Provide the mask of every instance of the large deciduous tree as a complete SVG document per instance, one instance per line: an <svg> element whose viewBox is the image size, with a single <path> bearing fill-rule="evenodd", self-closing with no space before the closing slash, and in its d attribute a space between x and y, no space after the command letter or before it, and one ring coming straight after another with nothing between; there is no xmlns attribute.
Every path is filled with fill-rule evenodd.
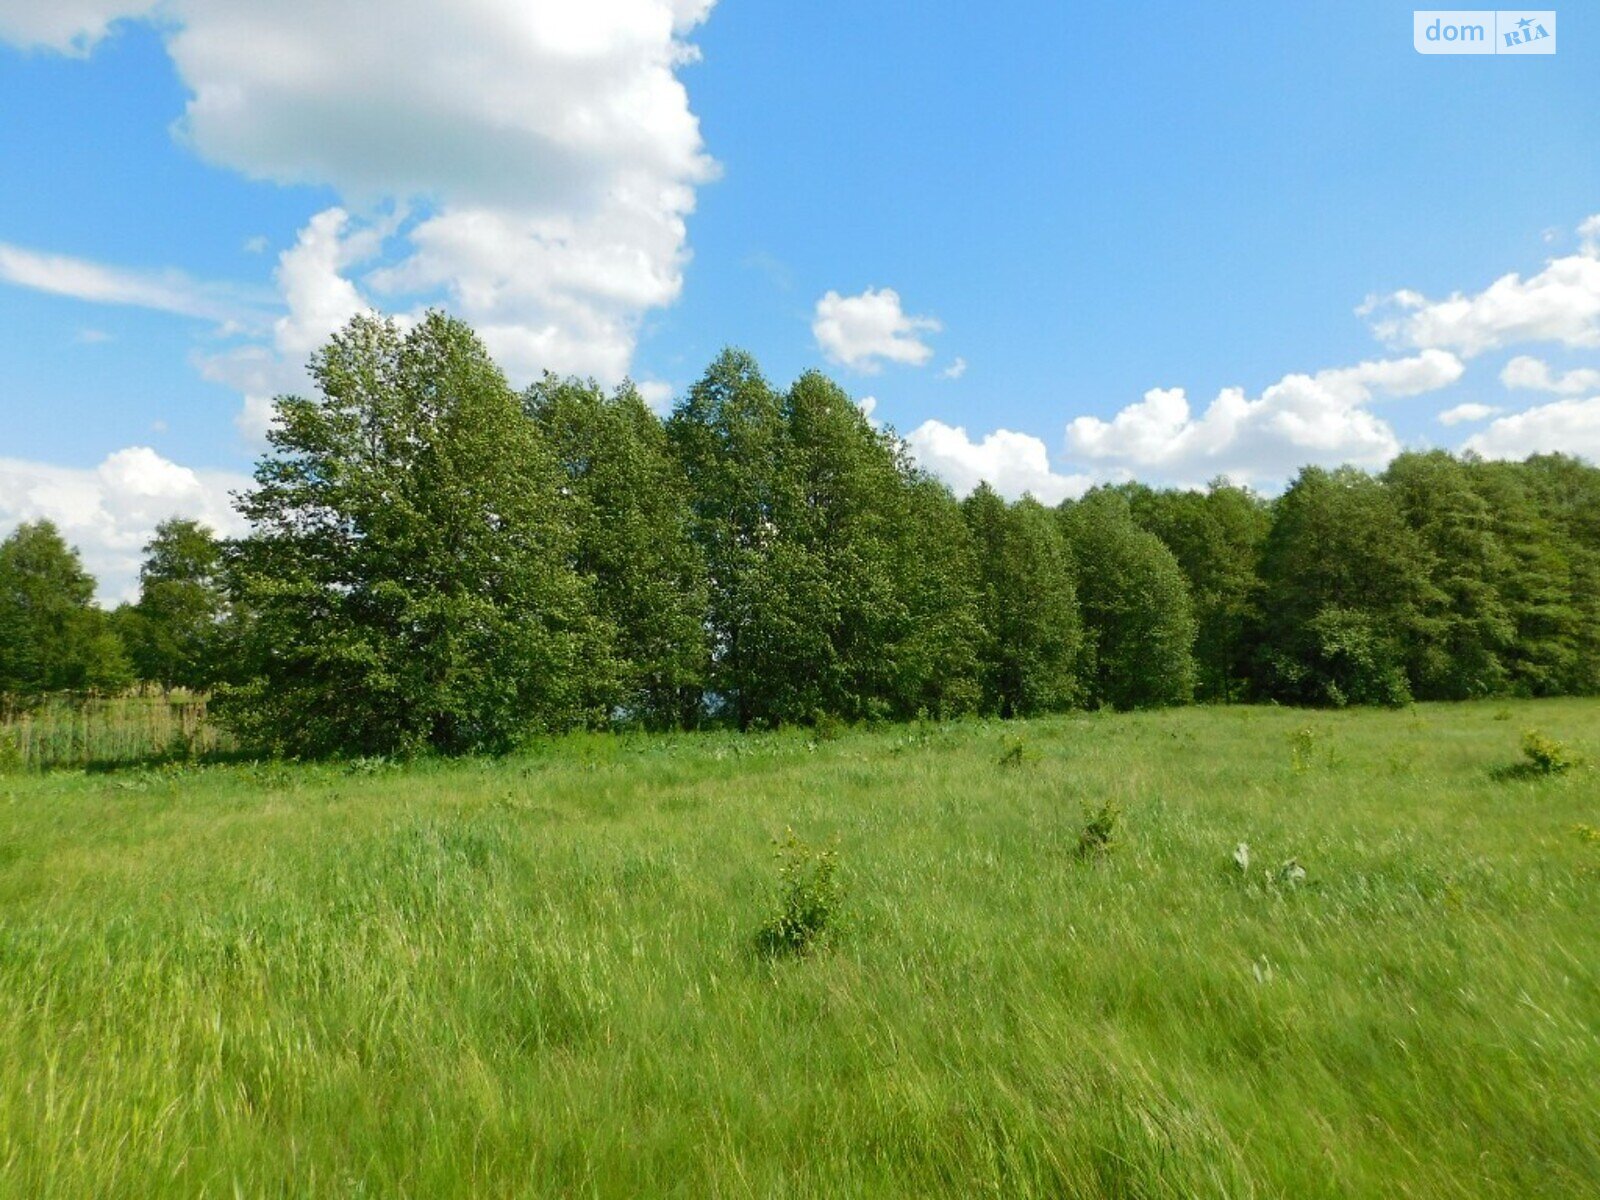
<svg viewBox="0 0 1600 1200"><path fill-rule="evenodd" d="M595 384L547 377L529 389L523 400L565 476L568 506L576 526L575 566L592 583L596 607L612 640L612 673L586 672L591 707L655 728L696 724L701 712L709 657L704 615L708 599L705 559L694 540L687 482L671 452L661 423L629 384L608 398Z"/></svg>
<svg viewBox="0 0 1600 1200"><path fill-rule="evenodd" d="M224 547L211 529L196 521L175 517L158 525L152 540L145 547L146 558L140 573L140 595L136 604L117 610L118 625L140 679L163 686L208 689L227 667L226 622L228 606L222 570Z"/></svg>
<svg viewBox="0 0 1600 1200"><path fill-rule="evenodd" d="M1182 704L1192 699L1195 676L1193 653L1196 630L1187 583L1176 559L1158 537L1137 525L1125 496L1103 488L1060 508L1060 518L1076 562L1086 641L1086 676L1089 702L1127 709Z"/></svg>
<svg viewBox="0 0 1600 1200"><path fill-rule="evenodd" d="M446 752L505 749L529 729L566 727L600 716L585 709L585 678L610 670L586 585L574 569L575 537L558 470L515 394L468 327L433 311L405 334L391 321L358 316L312 359L319 397L280 399L270 454L257 466L255 487L239 501L253 532L239 545L230 576L244 615L242 644L249 682L224 693L221 713L253 743L288 753L404 753L430 748Z"/></svg>
<svg viewBox="0 0 1600 1200"><path fill-rule="evenodd" d="M114 690L127 686L133 679L130 664L105 612L94 605L95 582L84 569L77 551L68 546L50 521L20 524L0 545L0 694L24 700L59 691Z"/></svg>
<svg viewBox="0 0 1600 1200"><path fill-rule="evenodd" d="M1443 597L1432 582L1433 556L1420 536L1407 525L1393 495L1379 481L1358 470L1307 467L1278 501L1262 561L1263 596L1258 663L1262 690L1278 700L1315 704L1403 704L1413 697L1407 666L1414 649L1438 640Z"/></svg>
<svg viewBox="0 0 1600 1200"><path fill-rule="evenodd" d="M1010 506L985 483L968 496L962 506L975 545L981 636L979 658L983 708L1004 717L1024 716L1067 708L1082 698L1078 672L1082 633L1071 558L1053 515L1029 497Z"/></svg>

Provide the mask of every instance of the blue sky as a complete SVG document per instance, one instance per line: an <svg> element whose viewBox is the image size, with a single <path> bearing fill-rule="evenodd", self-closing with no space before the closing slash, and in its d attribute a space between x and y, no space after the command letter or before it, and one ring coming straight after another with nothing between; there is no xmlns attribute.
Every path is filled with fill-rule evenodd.
<svg viewBox="0 0 1600 1200"><path fill-rule="evenodd" d="M271 393L305 386L298 364L334 323L369 303L404 316L440 302L474 320L517 384L543 368L641 380L663 405L726 343L751 349L778 383L822 365L960 491L986 476L1011 494L1070 495L1095 480L1132 476L1186 486L1224 472L1270 490L1306 461L1381 464L1402 446L1437 445L1508 456L1559 448L1600 457L1600 219L1600 13L1563 8L1555 56L1420 56L1412 49L1412 9L1388 2L1192 5L753 4L746 0L396 0L382 10L301 0L0 0L0 429L0 525L52 515L120 595L149 525L167 506L228 523L225 495L259 452Z"/></svg>

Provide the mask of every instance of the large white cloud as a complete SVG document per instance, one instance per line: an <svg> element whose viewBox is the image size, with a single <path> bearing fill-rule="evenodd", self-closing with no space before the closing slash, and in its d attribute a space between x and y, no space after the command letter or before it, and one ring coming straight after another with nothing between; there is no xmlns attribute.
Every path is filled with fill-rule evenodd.
<svg viewBox="0 0 1600 1200"><path fill-rule="evenodd" d="M870 374L879 371L884 361L914 366L926 365L934 353L920 335L940 331L941 323L933 317L906 315L899 295L893 288L868 288L859 295L845 296L831 290L817 301L812 328L818 345L829 360Z"/></svg>
<svg viewBox="0 0 1600 1200"><path fill-rule="evenodd" d="M256 178L333 186L364 219L326 213L314 218L278 269L290 316L275 331L273 350L292 361L363 298L350 271L395 234L402 240L369 282L370 294L401 310L441 299L476 326L513 376L531 377L545 369L589 373L613 383L626 374L644 314L677 299L688 254L686 226L698 186L715 175L678 70L695 56L685 37L707 17L715 0L395 0L380 8L321 0L127 0L122 4L75 0L0 0L0 38L61 49L82 49L103 36L109 19L153 15L164 29L171 58L191 95L177 131L203 157ZM414 206L420 216L410 225L370 217L389 203ZM213 378L231 373L225 360L207 360Z"/></svg>
<svg viewBox="0 0 1600 1200"><path fill-rule="evenodd" d="M1600 462L1600 395L1584 400L1560 400L1499 418L1467 440L1463 448L1488 458L1520 459L1532 454L1556 452L1584 457L1594 462Z"/></svg>
<svg viewBox="0 0 1600 1200"><path fill-rule="evenodd" d="M191 470L171 462L147 447L131 447L112 453L95 468L68 468L0 458L0 536L22 522L43 519L55 522L68 542L80 548L86 566L99 580L101 601L111 603L134 597L143 548L159 522L175 515L199 519L226 536L242 532L242 522L231 507L230 492L247 488L250 479L233 473Z"/></svg>
<svg viewBox="0 0 1600 1200"><path fill-rule="evenodd" d="M1455 293L1437 302L1407 288L1384 297L1369 297L1357 312L1373 318L1374 332L1389 345L1448 349L1468 357L1499 348L1526 343L1551 342L1571 347L1600 347L1600 218L1588 218L1579 229L1583 245L1579 253L1549 261L1542 271L1525 279L1517 273L1504 275L1478 294Z"/></svg>
<svg viewBox="0 0 1600 1200"><path fill-rule="evenodd" d="M1070 456L1102 467L1119 467L1162 480L1195 485L1222 473L1240 482L1269 484L1280 481L1306 463L1381 466L1400 450L1393 429L1365 406L1378 395L1411 396L1445 387L1462 377L1463 365L1453 354L1431 349L1411 358L1365 362L1353 367L1286 376L1253 399L1237 388L1223 390L1199 416L1193 413L1184 389L1153 389L1109 420L1081 416L1067 425L1066 439Z"/></svg>
<svg viewBox="0 0 1600 1200"><path fill-rule="evenodd" d="M1088 475L1062 475L1051 469L1046 443L1034 436L1002 429L986 434L981 441L974 441L964 428L929 419L906 437L907 446L921 466L947 483L957 495L965 496L984 481L1002 495L1014 499L1028 493L1048 505L1083 494L1094 482Z"/></svg>

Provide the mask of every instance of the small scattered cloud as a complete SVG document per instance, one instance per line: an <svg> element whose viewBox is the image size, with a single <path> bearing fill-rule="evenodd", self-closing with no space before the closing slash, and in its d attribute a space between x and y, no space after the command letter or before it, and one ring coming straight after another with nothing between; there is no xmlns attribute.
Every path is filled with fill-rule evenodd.
<svg viewBox="0 0 1600 1200"><path fill-rule="evenodd" d="M269 241L265 235L257 235L247 239L243 244L243 249L248 253L257 255L266 253L269 247Z"/></svg>
<svg viewBox="0 0 1600 1200"><path fill-rule="evenodd" d="M831 290L817 301L812 328L817 344L829 360L867 374L878 373L884 361L913 366L924 366L935 352L921 337L943 328L937 318L905 314L899 294L893 288L868 288L860 295L846 296Z"/></svg>
<svg viewBox="0 0 1600 1200"><path fill-rule="evenodd" d="M1479 422L1501 411L1499 408L1485 404L1469 402L1457 405L1439 413L1437 419L1442 425L1451 426L1459 424Z"/></svg>
<svg viewBox="0 0 1600 1200"><path fill-rule="evenodd" d="M665 417L670 411L675 397L675 390L672 384L659 380L647 379L636 382L635 386L641 398L657 415Z"/></svg>
<svg viewBox="0 0 1600 1200"><path fill-rule="evenodd" d="M1052 469L1044 441L1031 435L1003 429L989 433L976 442L962 426L951 426L937 420L926 421L906 437L907 446L920 465L947 483L958 496L966 496L983 481L1011 500L1028 493L1048 505L1083 494L1094 482L1088 475L1062 475Z"/></svg>
<svg viewBox="0 0 1600 1200"><path fill-rule="evenodd" d="M1573 369L1559 375L1555 374L1545 362L1535 357L1523 355L1511 359L1501 372L1501 381L1508 389L1533 390L1568 396L1586 393L1600 393L1600 369L1586 368Z"/></svg>
<svg viewBox="0 0 1600 1200"><path fill-rule="evenodd" d="M1533 454L1555 452L1583 456L1593 462L1600 462L1600 395L1584 400L1560 400L1501 417L1467 440L1462 448L1492 459L1521 459Z"/></svg>
<svg viewBox="0 0 1600 1200"><path fill-rule="evenodd" d="M102 330L91 328L84 328L79 331L75 339L78 344L85 345L95 345L107 343L114 339L112 335Z"/></svg>
<svg viewBox="0 0 1600 1200"><path fill-rule="evenodd" d="M876 396L869 395L860 398L856 403L870 427L874 429L881 429L882 421L874 417L879 402Z"/></svg>
<svg viewBox="0 0 1600 1200"><path fill-rule="evenodd" d="M966 373L968 365L964 357L957 356L951 364L942 371L943 378L954 380L961 378Z"/></svg>

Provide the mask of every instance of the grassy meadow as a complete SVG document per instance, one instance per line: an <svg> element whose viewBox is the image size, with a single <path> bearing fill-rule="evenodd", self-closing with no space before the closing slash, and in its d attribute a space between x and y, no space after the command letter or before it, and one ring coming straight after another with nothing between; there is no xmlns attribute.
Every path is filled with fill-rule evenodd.
<svg viewBox="0 0 1600 1200"><path fill-rule="evenodd" d="M1600 1183L1600 834L1600 772L1586 765L1546 779L1510 769L1531 727L1600 762L1600 701L1545 701L1319 713L1250 707L854 731L817 743L806 734L574 737L495 761L155 767L0 776L0 1195L21 1197L980 1196L1013 1197L1594 1197ZM773 841L788 831L837 853L844 897L835 931L808 956L768 958L755 939L778 905ZM1108 802L1121 809L1107 851L1077 853L1086 819Z"/></svg>

